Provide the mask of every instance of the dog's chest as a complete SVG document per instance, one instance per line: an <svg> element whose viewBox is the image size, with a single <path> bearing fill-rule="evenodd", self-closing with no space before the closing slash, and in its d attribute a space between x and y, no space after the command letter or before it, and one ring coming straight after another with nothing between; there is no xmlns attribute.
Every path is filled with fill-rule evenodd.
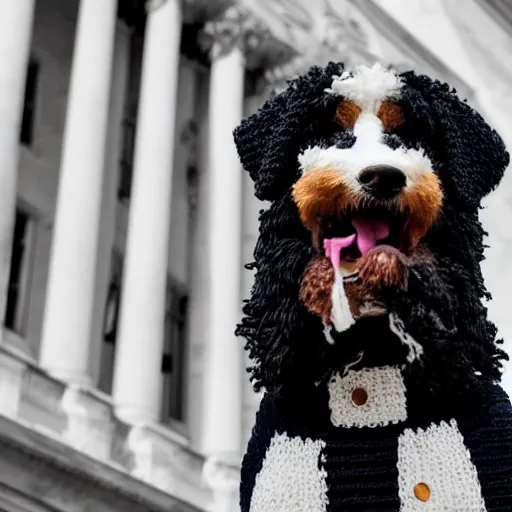
<svg viewBox="0 0 512 512"><path fill-rule="evenodd" d="M477 471L457 421L453 418L425 423L421 428L410 423L407 392L399 367L386 366L356 371L333 378L328 385L329 430L318 434L302 432L295 426L286 429L282 423L267 433L266 448L255 475L249 512L321 512L361 510L369 511L434 512L445 511L487 512Z"/></svg>

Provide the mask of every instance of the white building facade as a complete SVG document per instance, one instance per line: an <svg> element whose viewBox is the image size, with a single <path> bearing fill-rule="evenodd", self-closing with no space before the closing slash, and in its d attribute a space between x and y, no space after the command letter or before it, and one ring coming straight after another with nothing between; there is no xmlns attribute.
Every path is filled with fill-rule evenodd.
<svg viewBox="0 0 512 512"><path fill-rule="evenodd" d="M252 391L244 370L243 342L233 332L253 278L242 266L251 260L262 206L253 196L252 185L238 163L231 132L241 118L257 109L272 88L313 64L324 64L331 59L353 63L383 61L400 69L413 68L450 82L497 127L512 146L510 71L512 13L498 1L470 0L462 13L454 0L364 0L182 0L7 0L0 3L0 237L1 256L0 311L4 320L0 335L0 511L34 511L237 511L238 468L260 398ZM512 274L505 262L512 251L512 238L501 219L512 211L510 176L482 214L492 245L484 271L495 300L489 307L503 337L512 341L512 321L508 312L508 287ZM506 374L505 383L512 392L512 380ZM435 39L428 28L439 27Z"/></svg>

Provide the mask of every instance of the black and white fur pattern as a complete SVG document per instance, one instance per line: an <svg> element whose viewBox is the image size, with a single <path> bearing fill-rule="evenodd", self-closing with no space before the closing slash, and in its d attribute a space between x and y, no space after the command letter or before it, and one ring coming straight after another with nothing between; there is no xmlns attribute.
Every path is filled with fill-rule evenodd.
<svg viewBox="0 0 512 512"><path fill-rule="evenodd" d="M361 109L361 113L353 128L354 144L346 148L340 148L335 144L325 147L318 145L308 148L299 154L298 159L303 174L314 168L329 167L341 173L354 192L361 193L361 183L356 179L363 168L376 164L397 166L407 175L407 187L414 187L417 174L423 172L433 172L432 163L422 149L408 148L404 146L392 147L385 143L383 125L377 114L384 100L391 100L400 98L400 91L404 84L396 74L377 64L370 68L363 66L352 72L345 72L340 76L334 76L331 87L325 91L338 97L352 100Z"/></svg>
<svg viewBox="0 0 512 512"><path fill-rule="evenodd" d="M234 132L241 163L254 180L256 196L271 203L261 214L260 236L255 252L256 280L237 333L246 338L253 366L249 369L255 388L266 390L242 467L241 512L453 511L492 512L512 510L512 408L499 383L505 353L499 348L495 329L481 300L489 298L480 272L484 232L477 216L481 200L498 184L510 159L500 138L477 114L446 85L411 72L399 75L380 66L346 71L342 64L331 63L291 82L286 90L272 98ZM328 328L298 300L303 273L316 253L309 232L302 223L292 192L294 184L314 168L326 166L341 174L355 195L361 193L357 175L365 166L383 163L401 168L407 176L407 187L415 187L418 174L432 173L441 180L444 202L438 218L420 242L433 256L433 265L413 264L407 289L386 294L386 315L349 322L348 329ZM403 108L406 124L386 134L376 114L383 100L393 100ZM342 130L331 121L341 99L351 99L362 111L352 130ZM361 389L366 393L364 403L355 404L353 392Z"/></svg>

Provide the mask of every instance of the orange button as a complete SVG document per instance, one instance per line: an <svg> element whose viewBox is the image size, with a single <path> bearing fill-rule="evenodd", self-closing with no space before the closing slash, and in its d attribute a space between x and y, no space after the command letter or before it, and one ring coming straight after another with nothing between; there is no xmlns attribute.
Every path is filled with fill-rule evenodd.
<svg viewBox="0 0 512 512"><path fill-rule="evenodd" d="M368 400L368 394L366 390L362 388L355 388L352 392L351 399L352 397L352 403L356 406L362 406L366 404Z"/></svg>
<svg viewBox="0 0 512 512"><path fill-rule="evenodd" d="M418 483L414 488L414 493L416 498L421 501L426 503L429 499L431 494L430 489L428 485L424 483Z"/></svg>

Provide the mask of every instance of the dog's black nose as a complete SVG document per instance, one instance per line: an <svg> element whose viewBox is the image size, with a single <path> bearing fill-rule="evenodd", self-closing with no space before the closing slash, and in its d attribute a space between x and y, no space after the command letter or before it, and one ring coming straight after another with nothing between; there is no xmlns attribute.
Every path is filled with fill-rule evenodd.
<svg viewBox="0 0 512 512"><path fill-rule="evenodd" d="M397 195L406 185L406 176L401 170L395 167L387 165L373 165L365 168L361 171L358 178L364 189L366 191L375 197L381 199L388 199Z"/></svg>

